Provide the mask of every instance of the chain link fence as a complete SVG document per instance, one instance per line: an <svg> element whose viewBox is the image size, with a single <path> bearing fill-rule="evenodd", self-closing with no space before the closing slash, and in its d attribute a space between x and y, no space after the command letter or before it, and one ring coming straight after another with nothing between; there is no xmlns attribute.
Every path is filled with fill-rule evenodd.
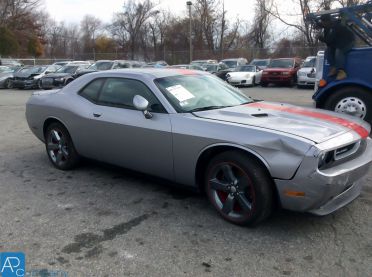
<svg viewBox="0 0 372 277"><path fill-rule="evenodd" d="M17 59L26 65L40 65L51 64L58 61L79 60L85 61L108 60L135 60L148 62L160 60L165 60L169 65L178 64L185 64L189 63L190 50L177 50L157 49L157 51L141 49L132 54L128 52L122 52L102 53L94 51L87 53L74 53L73 57L69 56L52 58L40 58L36 59L32 58L23 58ZM321 47L289 47L285 48L246 48L222 51L218 50L214 51L208 50L193 50L193 60L202 59L211 59L220 60L230 58L235 58L242 57L250 61L255 58L267 58L296 57L305 58L308 56L315 56L317 52L325 49Z"/></svg>

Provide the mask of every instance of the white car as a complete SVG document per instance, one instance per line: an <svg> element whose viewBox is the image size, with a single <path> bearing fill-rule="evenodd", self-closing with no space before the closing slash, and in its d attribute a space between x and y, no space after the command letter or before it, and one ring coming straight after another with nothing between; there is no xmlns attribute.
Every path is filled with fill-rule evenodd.
<svg viewBox="0 0 372 277"><path fill-rule="evenodd" d="M298 88L310 86L314 86L315 84L316 70L315 68L316 58L315 56L311 56L306 58L302 66L297 72L297 86Z"/></svg>
<svg viewBox="0 0 372 277"><path fill-rule="evenodd" d="M243 66L238 66L235 71L231 72L229 72L226 76L228 83L235 86L253 86L260 83L261 79L262 71L262 69L256 66L252 65L241 65Z"/></svg>

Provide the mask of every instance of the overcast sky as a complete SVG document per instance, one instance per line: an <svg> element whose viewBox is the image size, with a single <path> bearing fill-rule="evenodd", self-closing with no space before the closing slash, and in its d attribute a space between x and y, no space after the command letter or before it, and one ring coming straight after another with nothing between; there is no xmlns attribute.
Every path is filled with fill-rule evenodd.
<svg viewBox="0 0 372 277"><path fill-rule="evenodd" d="M90 14L99 18L105 22L109 22L112 18L113 14L122 10L122 7L125 0L44 0L46 9L55 20L60 21L79 23L82 18L85 14ZM235 18L238 16L242 19L250 21L254 11L253 10L254 0L225 0L225 7L228 13L229 18ZM156 8L160 9L160 8L171 11L178 15L183 15L186 11L186 0L157 0L161 3Z"/></svg>

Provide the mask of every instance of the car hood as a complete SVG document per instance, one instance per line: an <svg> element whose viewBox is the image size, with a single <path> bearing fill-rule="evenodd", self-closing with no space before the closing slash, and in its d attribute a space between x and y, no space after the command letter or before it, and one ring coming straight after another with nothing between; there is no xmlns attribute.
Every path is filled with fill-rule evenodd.
<svg viewBox="0 0 372 277"><path fill-rule="evenodd" d="M293 70L293 68L267 68L263 71L268 72L287 72Z"/></svg>
<svg viewBox="0 0 372 277"><path fill-rule="evenodd" d="M255 74L255 72L231 72L228 74L232 77L238 77L236 78L243 77L250 75L248 76L254 76Z"/></svg>
<svg viewBox="0 0 372 277"><path fill-rule="evenodd" d="M303 72L307 74L307 73L311 73L314 72L315 74L315 68L313 67L303 67L305 68L301 68L300 67L299 72Z"/></svg>
<svg viewBox="0 0 372 277"><path fill-rule="evenodd" d="M13 73L0 73L0 80L2 78L13 77Z"/></svg>
<svg viewBox="0 0 372 277"><path fill-rule="evenodd" d="M64 76L69 76L72 74L68 73L51 73L46 75L44 76L46 77L57 78L66 77Z"/></svg>
<svg viewBox="0 0 372 277"><path fill-rule="evenodd" d="M316 143L320 143L343 133L354 131L364 138L369 135L370 129L369 124L360 119L346 115L323 110L299 107L287 104L261 101L257 101L249 104L221 109L197 112L193 114L197 117L258 127L286 133L304 138L312 141Z"/></svg>
<svg viewBox="0 0 372 277"><path fill-rule="evenodd" d="M36 76L43 75L43 73L38 73L32 74L28 73L24 73L16 72L18 73L14 73L14 77L25 78L31 77L32 76Z"/></svg>

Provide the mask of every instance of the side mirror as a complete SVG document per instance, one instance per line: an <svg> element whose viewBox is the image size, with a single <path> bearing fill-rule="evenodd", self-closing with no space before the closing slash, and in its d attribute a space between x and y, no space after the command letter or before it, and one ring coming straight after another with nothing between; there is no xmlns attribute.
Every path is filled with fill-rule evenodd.
<svg viewBox="0 0 372 277"><path fill-rule="evenodd" d="M135 95L133 99L133 104L136 109L143 112L144 115L146 119L150 119L154 116L148 111L149 102L143 97L139 95Z"/></svg>

